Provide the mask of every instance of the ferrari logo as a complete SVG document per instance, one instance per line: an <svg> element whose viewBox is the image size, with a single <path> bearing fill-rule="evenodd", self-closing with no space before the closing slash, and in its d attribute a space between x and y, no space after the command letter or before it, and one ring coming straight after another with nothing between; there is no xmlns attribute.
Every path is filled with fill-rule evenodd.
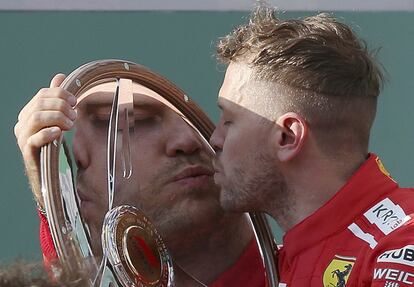
<svg viewBox="0 0 414 287"><path fill-rule="evenodd" d="M330 263L326 269L323 275L323 287L345 287L353 266L355 262L355 258L336 256Z"/></svg>

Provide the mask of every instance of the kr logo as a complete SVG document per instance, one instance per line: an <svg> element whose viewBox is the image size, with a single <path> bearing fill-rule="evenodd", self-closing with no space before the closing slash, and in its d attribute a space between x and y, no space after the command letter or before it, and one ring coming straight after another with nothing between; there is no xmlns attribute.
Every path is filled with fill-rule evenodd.
<svg viewBox="0 0 414 287"><path fill-rule="evenodd" d="M323 287L345 287L353 266L355 262L355 258L351 257L345 257L336 255L334 259L330 263L326 269L323 275Z"/></svg>

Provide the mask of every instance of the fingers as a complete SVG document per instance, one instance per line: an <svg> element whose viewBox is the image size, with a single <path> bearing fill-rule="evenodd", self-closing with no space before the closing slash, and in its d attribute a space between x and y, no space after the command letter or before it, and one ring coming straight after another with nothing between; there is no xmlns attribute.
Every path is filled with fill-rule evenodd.
<svg viewBox="0 0 414 287"><path fill-rule="evenodd" d="M27 142L27 146L30 148L40 148L45 145L57 139L61 136L62 131L60 128L56 127L48 127L50 128L45 128L34 134L28 138Z"/></svg>
<svg viewBox="0 0 414 287"><path fill-rule="evenodd" d="M72 109L76 104L76 97L59 87L66 77L62 74L56 74L50 82L50 87L41 89L35 95L23 108L18 116L18 120L14 128L14 132L23 157L28 177L32 187L36 200L42 201L40 186L40 148L45 145L60 137L63 130L69 130L73 125L76 118L76 112Z"/></svg>
<svg viewBox="0 0 414 287"><path fill-rule="evenodd" d="M22 149L27 145L31 145L28 141L28 139L37 133L43 130L51 127L55 127L61 130L70 130L74 124L73 120L69 119L66 115L59 111L36 111L28 118L27 122L18 122L15 127L15 133L17 138L18 146ZM33 146L31 147L35 148L38 146Z"/></svg>
<svg viewBox="0 0 414 287"><path fill-rule="evenodd" d="M73 108L75 102L69 102L66 100L59 98L52 98L54 97L47 98L43 97L39 97L36 101L32 102L30 106L26 107L21 111L19 121L24 121L33 115L33 113L39 112L43 112L47 113L49 111L59 111L62 113L72 121L76 119L76 112Z"/></svg>
<svg viewBox="0 0 414 287"><path fill-rule="evenodd" d="M50 83L50 88L59 87L66 77L64 74L60 73L58 74L56 74L52 79Z"/></svg>
<svg viewBox="0 0 414 287"><path fill-rule="evenodd" d="M33 152L37 152L38 148L52 141L60 136L61 131L68 130L72 127L76 118L76 112L73 108L76 104L76 97L70 93L58 87L66 77L62 74L58 74L51 79L50 88L42 88L38 92L21 111L18 116L18 120L14 128L14 132L19 146L22 152L33 148Z"/></svg>
<svg viewBox="0 0 414 287"><path fill-rule="evenodd" d="M60 100L66 101L69 106L74 107L76 104L76 97L70 93L60 88L41 88L38 92L21 111L18 116L18 121L25 121L30 114L35 110L39 109L39 108L43 109L42 103L44 104L46 98L49 101L53 101L57 99L62 99Z"/></svg>
<svg viewBox="0 0 414 287"><path fill-rule="evenodd" d="M73 125L77 115L75 110L72 107L74 102L69 103L61 98L45 98L41 96L23 108L23 109L19 115L18 121L15 126L14 130L20 149L26 144L25 141L33 134L44 128L55 126L60 128L62 130L69 130Z"/></svg>
<svg viewBox="0 0 414 287"><path fill-rule="evenodd" d="M61 83L62 83L66 76L60 73L55 75L52 79L50 83L50 88L44 88L40 89L37 93L32 99L22 110L19 114L18 119L19 121L23 115L27 114L29 109L32 107L33 103L37 101L38 98L43 97L50 97L54 98L56 97L69 101L69 100L73 102L73 101L77 99L73 99L71 94L67 92L62 89L49 89L52 88L58 88Z"/></svg>

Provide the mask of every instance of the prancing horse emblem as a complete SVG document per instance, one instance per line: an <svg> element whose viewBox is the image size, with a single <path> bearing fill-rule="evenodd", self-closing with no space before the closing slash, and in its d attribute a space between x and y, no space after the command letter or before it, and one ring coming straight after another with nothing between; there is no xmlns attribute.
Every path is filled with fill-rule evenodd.
<svg viewBox="0 0 414 287"><path fill-rule="evenodd" d="M341 256L336 255L334 259L330 263L325 270L323 277L323 287L345 287L355 262L355 258L351 257L347 257Z"/></svg>
<svg viewBox="0 0 414 287"><path fill-rule="evenodd" d="M338 269L332 271L332 277L336 276L338 281L336 285L331 284L332 286L337 287L345 287L345 282L346 284L345 278L350 272L352 268L352 266L353 265L349 264L345 266L345 270L341 271Z"/></svg>

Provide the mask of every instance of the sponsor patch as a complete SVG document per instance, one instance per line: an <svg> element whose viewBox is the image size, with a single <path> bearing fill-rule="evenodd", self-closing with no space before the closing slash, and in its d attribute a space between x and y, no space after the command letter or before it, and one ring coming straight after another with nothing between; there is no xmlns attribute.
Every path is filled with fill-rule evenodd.
<svg viewBox="0 0 414 287"><path fill-rule="evenodd" d="M385 262L396 263L414 267L414 245L407 245L403 247L404 248L389 250L384 252L377 258L377 262Z"/></svg>
<svg viewBox="0 0 414 287"><path fill-rule="evenodd" d="M330 263L324 272L323 277L323 287L345 287L348 279L352 270L352 268L355 262L355 258L336 255L334 259Z"/></svg>
<svg viewBox="0 0 414 287"><path fill-rule="evenodd" d="M400 270L396 269L382 268L375 268L374 270L373 279L376 280L390 280L394 282L407 284L408 285L413 285L414 283L414 274Z"/></svg>
<svg viewBox="0 0 414 287"><path fill-rule="evenodd" d="M403 209L398 205L393 203L389 198L385 198L363 214L368 219L371 224L374 224L386 235L390 233L402 225L410 219L410 217L406 215Z"/></svg>

